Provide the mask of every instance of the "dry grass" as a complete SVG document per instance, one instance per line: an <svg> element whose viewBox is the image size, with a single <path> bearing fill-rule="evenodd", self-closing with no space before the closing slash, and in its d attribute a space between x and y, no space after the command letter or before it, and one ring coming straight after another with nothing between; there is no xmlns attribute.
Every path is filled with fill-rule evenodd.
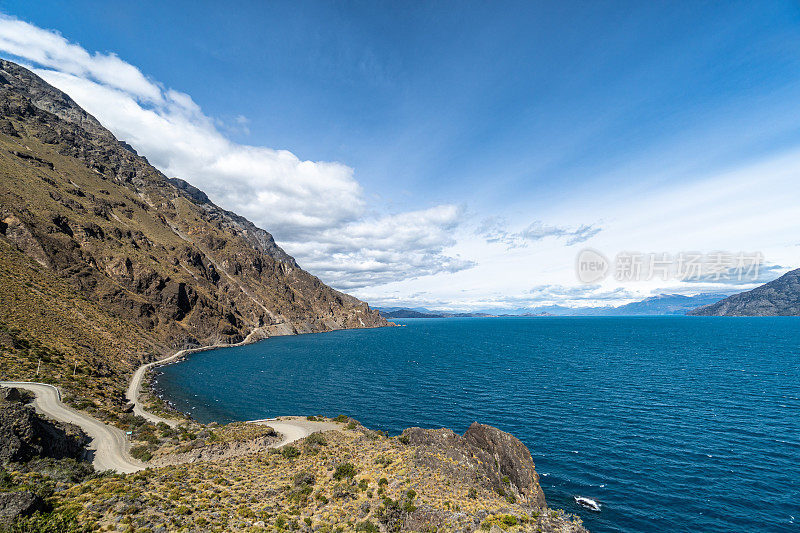
<svg viewBox="0 0 800 533"><path fill-rule="evenodd" d="M305 529L310 527L322 531L370 531L368 524L388 530L400 525L406 516L435 516L439 531L471 530L495 524L505 530L550 530L549 523L572 523L552 510L541 515L519 505L511 504L499 494L481 487L479 483L465 484L448 479L439 470L418 466L414 459L414 448L390 438L356 429L326 432L320 437L301 441L287 451L268 450L244 457L212 463L189 464L144 471L137 474L91 480L66 491L65 500L83 507L78 520L109 530L153 531L162 528L172 531L249 531ZM221 432L236 434L244 429L237 424Z"/></svg>

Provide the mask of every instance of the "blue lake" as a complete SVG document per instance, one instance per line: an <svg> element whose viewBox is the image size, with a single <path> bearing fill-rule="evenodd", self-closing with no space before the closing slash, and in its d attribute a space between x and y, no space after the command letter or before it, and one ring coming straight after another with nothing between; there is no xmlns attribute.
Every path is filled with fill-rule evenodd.
<svg viewBox="0 0 800 533"><path fill-rule="evenodd" d="M346 331L270 339L253 345L198 353L181 363L162 368L157 385L176 406L203 422L225 422L292 414L349 414L367 426L396 434L409 426L448 427L462 433L475 420L512 432L531 449L549 505L581 515L590 531L800 531L800 319L791 317L765 318L672 317L552 318L423 319L398 321L407 327ZM602 513L591 513L574 504L573 495L588 496L602 502Z"/></svg>

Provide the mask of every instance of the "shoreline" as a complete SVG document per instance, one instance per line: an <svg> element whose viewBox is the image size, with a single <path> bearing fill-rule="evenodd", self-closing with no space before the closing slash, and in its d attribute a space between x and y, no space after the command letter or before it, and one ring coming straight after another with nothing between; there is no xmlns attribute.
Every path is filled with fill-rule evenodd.
<svg viewBox="0 0 800 533"><path fill-rule="evenodd" d="M298 333L296 328L288 323L276 324L268 327L277 329L278 333L267 333L265 327L254 328L242 341L231 344L223 344L207 345L182 349L167 357L140 365L134 372L129 382L125 397L128 402L133 405L133 414L140 416L155 424L162 422L173 428L181 424L183 420L165 418L149 412L142 407L139 400L143 386L151 384L145 378L147 371L165 365L179 362L193 354L218 349L240 347L256 343L274 337L289 336L322 333L351 329L376 329L382 327L399 327L390 321L388 326L381 326L362 328L341 328L333 330L318 332L308 332ZM285 325L289 328L278 328Z"/></svg>
<svg viewBox="0 0 800 533"><path fill-rule="evenodd" d="M271 337L263 336L257 339L252 338L255 334L264 335L263 328L256 328L241 341L233 344L222 344L208 345L191 348L186 348L178 351L171 355L161 359L140 365L134 372L130 380L126 393L126 400L133 405L133 414L140 416L153 423L163 422L173 428L179 425L181 421L158 416L143 409L139 400L147 371L171 363L180 361L191 354L221 348L230 348L248 345Z"/></svg>

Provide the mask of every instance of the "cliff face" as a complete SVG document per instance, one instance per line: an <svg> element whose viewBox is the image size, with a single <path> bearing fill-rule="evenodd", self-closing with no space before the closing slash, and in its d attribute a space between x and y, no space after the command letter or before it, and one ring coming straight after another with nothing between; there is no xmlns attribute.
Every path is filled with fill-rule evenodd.
<svg viewBox="0 0 800 533"><path fill-rule="evenodd" d="M428 467L442 469L447 472L447 477L466 476L465 481L479 480L488 488L516 502L536 508L546 507L545 499L530 452L524 444L515 437L494 427L474 422L462 437L447 429L434 430L417 428L406 429L402 435L409 444L416 447L416 461Z"/></svg>
<svg viewBox="0 0 800 533"><path fill-rule="evenodd" d="M25 69L9 61L0 61L0 277L0 338L3 330L25 343L42 343L42 349L51 351L45 362L45 375L66 382L66 359L75 358L84 373L111 373L110 383L116 398L117 375L131 370L137 364L184 345L241 341L244 337L326 331L342 328L386 326L388 322L363 302L330 288L304 270L275 243L271 235L243 218L216 206L202 192L180 179L168 179L65 95ZM13 342L2 357L30 363L42 358ZM4 377L30 377L30 366L3 370Z"/></svg>
<svg viewBox="0 0 800 533"><path fill-rule="evenodd" d="M24 400L19 394L17 389L0 388L0 466L13 462L26 462L34 458L45 457L60 459L65 458L84 459L84 447L90 440L77 426L51 421L40 416L30 407L24 405Z"/></svg>
<svg viewBox="0 0 800 533"><path fill-rule="evenodd" d="M800 268L787 273L775 280L749 291L731 296L711 305L699 307L688 314L700 316L800 316Z"/></svg>

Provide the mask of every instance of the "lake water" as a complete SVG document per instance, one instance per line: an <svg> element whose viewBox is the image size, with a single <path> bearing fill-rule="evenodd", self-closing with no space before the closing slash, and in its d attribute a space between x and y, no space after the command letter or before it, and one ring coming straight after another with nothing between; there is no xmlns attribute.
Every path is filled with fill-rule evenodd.
<svg viewBox="0 0 800 533"><path fill-rule="evenodd" d="M800 318L641 317L547 318L428 319L400 320L406 327L346 331L270 339L253 345L199 353L184 362L163 368L157 384L171 401L201 422L245 420L292 414L349 414L371 428L397 433L409 426L448 427L462 433L475 420L512 432L531 449L549 505L581 515L590 531L800 531ZM574 494L600 500L603 512L591 513L573 503Z"/></svg>

